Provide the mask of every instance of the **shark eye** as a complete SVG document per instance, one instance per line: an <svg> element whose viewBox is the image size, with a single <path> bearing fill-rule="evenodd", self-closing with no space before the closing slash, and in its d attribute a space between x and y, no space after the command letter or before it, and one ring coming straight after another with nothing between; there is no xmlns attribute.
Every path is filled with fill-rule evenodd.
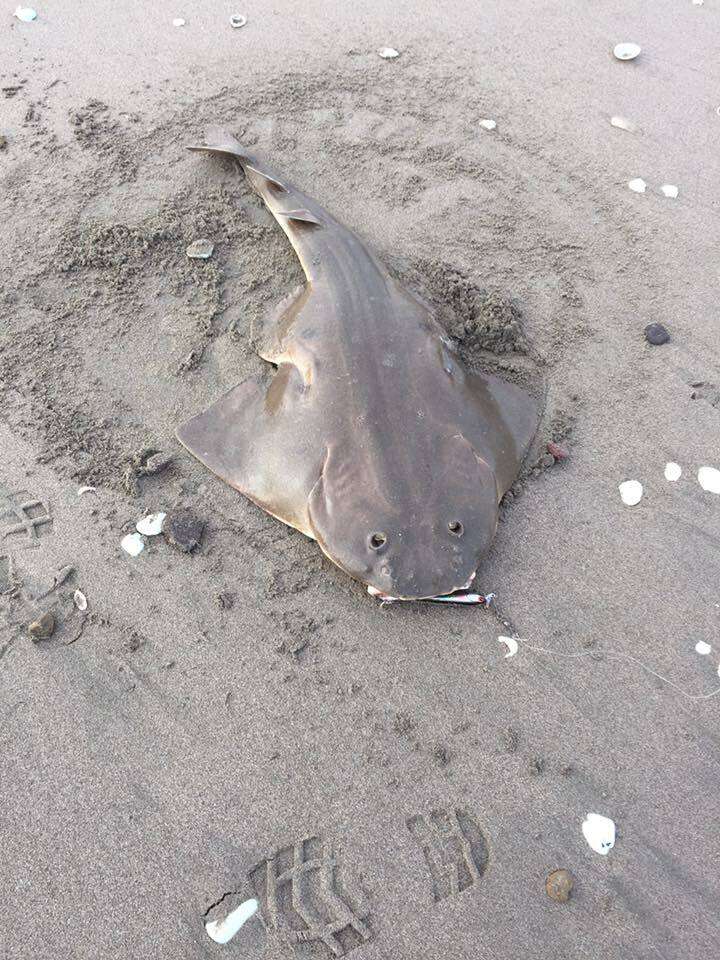
<svg viewBox="0 0 720 960"><path fill-rule="evenodd" d="M383 548L387 541L386 535L382 532L376 532L371 534L368 540L369 546L372 549L377 551Z"/></svg>
<svg viewBox="0 0 720 960"><path fill-rule="evenodd" d="M448 529L450 533L458 537L462 536L464 532L464 528L462 523L457 520L453 520L448 523Z"/></svg>

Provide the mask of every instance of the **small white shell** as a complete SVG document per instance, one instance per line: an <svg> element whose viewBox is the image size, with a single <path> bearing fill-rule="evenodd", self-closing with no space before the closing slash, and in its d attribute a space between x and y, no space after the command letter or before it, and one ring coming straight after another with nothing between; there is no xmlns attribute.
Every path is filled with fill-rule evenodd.
<svg viewBox="0 0 720 960"><path fill-rule="evenodd" d="M186 249L186 255L192 259L207 259L212 256L214 249L214 245L209 239L199 239L192 242Z"/></svg>
<svg viewBox="0 0 720 960"><path fill-rule="evenodd" d="M720 471L712 467L704 466L699 468L697 478L699 483L703 490L717 494L720 494Z"/></svg>
<svg viewBox="0 0 720 960"><path fill-rule="evenodd" d="M517 654L519 647L518 641L514 638L500 635L497 639L499 642L506 645L508 651L504 656L505 659L512 657Z"/></svg>
<svg viewBox="0 0 720 960"><path fill-rule="evenodd" d="M616 59L624 61L635 59L641 52L641 48L638 44L627 42L618 44L613 48L613 53Z"/></svg>
<svg viewBox="0 0 720 960"><path fill-rule="evenodd" d="M180 18L176 18L174 19L173 19L172 23L174 27L181 27L183 26L187 23L184 19Z"/></svg>
<svg viewBox="0 0 720 960"><path fill-rule="evenodd" d="M635 123L627 118L617 115L615 116L611 116L610 121L611 125L614 127L625 130L629 132L633 132L637 129Z"/></svg>
<svg viewBox="0 0 720 960"><path fill-rule="evenodd" d="M213 941L219 944L226 944L234 937L248 919L256 913L259 905L257 899L249 899L232 911L221 921L211 921L206 924L206 932Z"/></svg>
<svg viewBox="0 0 720 960"><path fill-rule="evenodd" d="M96 488L93 486L89 486L85 485L87 486L82 486L78 489L77 494L78 496L82 496L87 493L96 492Z"/></svg>
<svg viewBox="0 0 720 960"><path fill-rule="evenodd" d="M638 480L628 480L619 484L618 487L623 503L629 506L633 506L638 504L642 498L643 494L643 486Z"/></svg>
<svg viewBox="0 0 720 960"><path fill-rule="evenodd" d="M674 462L667 462L665 468L664 475L666 480L670 482L675 482L679 480L682 474L682 469L680 465Z"/></svg>
<svg viewBox="0 0 720 960"><path fill-rule="evenodd" d="M645 193L647 185L645 181L641 178L636 178L628 182L628 186L631 191L638 193Z"/></svg>
<svg viewBox="0 0 720 960"><path fill-rule="evenodd" d="M400 57L400 52L393 48L389 47L385 47L378 50L378 54L381 58L386 59L394 59Z"/></svg>
<svg viewBox="0 0 720 960"><path fill-rule="evenodd" d="M602 855L607 855L614 845L616 833L615 823L609 818L593 813L588 813L582 825L582 832L589 846L596 852Z"/></svg>
<svg viewBox="0 0 720 960"><path fill-rule="evenodd" d="M88 604L87 598L85 596L80 590L76 590L73 597L74 603L77 609L81 611L81 612L87 610Z"/></svg>
<svg viewBox="0 0 720 960"><path fill-rule="evenodd" d="M236 14L231 16L229 21L232 28L237 29L243 27L247 24L247 17L240 14Z"/></svg>
<svg viewBox="0 0 720 960"><path fill-rule="evenodd" d="M695 651L699 654L704 656L710 654L712 650L711 645L706 642L702 641L698 641L695 646Z"/></svg>
<svg viewBox="0 0 720 960"><path fill-rule="evenodd" d="M21 21L28 23L34 21L37 17L37 13L34 9L18 6L14 12L15 17Z"/></svg>
<svg viewBox="0 0 720 960"><path fill-rule="evenodd" d="M142 536L138 533L130 533L123 538L120 543L121 548L132 557L139 555L145 547L145 542Z"/></svg>
<svg viewBox="0 0 720 960"><path fill-rule="evenodd" d="M496 129L497 125L496 121L492 119L487 118L479 120L479 125L485 129L490 131Z"/></svg>
<svg viewBox="0 0 720 960"><path fill-rule="evenodd" d="M672 198L677 198L678 194L678 188L676 185L668 184L664 184L661 186L661 190L665 197Z"/></svg>
<svg viewBox="0 0 720 960"><path fill-rule="evenodd" d="M136 525L136 530L141 534L148 536L154 536L159 535L162 531L164 522L167 514L163 512L150 514L138 521Z"/></svg>
<svg viewBox="0 0 720 960"><path fill-rule="evenodd" d="M704 1L705 0L692 0L692 4L698 6L703 5Z"/></svg>

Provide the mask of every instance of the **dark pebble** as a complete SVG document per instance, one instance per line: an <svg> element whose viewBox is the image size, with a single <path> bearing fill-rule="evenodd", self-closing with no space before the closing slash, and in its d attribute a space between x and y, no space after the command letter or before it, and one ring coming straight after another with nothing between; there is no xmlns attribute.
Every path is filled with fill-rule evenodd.
<svg viewBox="0 0 720 960"><path fill-rule="evenodd" d="M172 515L164 527L164 532L168 543L184 552L192 552L201 542L205 521L191 513L186 512Z"/></svg>
<svg viewBox="0 0 720 960"><path fill-rule="evenodd" d="M562 869L558 869L549 874L546 880L546 891L548 896L556 902L566 903L569 899L574 885L574 879L572 875L568 870Z"/></svg>
<svg viewBox="0 0 720 960"><path fill-rule="evenodd" d="M670 340L670 336L666 328L661 323L651 323L646 326L644 330L645 339L652 345L661 345L666 343Z"/></svg>
<svg viewBox="0 0 720 960"><path fill-rule="evenodd" d="M51 613L47 612L29 625L28 630L33 640L45 640L51 637L55 628L55 618Z"/></svg>

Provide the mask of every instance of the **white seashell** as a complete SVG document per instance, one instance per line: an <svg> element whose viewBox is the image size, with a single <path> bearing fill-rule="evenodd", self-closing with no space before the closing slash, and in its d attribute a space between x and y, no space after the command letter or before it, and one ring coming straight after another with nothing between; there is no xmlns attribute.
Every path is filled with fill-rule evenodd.
<svg viewBox="0 0 720 960"><path fill-rule="evenodd" d="M206 239L198 239L190 244L186 249L186 255L192 259L207 259L212 256L214 249L214 244L210 241Z"/></svg>
<svg viewBox="0 0 720 960"><path fill-rule="evenodd" d="M504 656L504 658L510 658L517 654L519 647L518 641L514 638L505 636L500 636L496 639L501 643L506 645L508 651Z"/></svg>
<svg viewBox="0 0 720 960"><path fill-rule="evenodd" d="M631 191L638 193L645 193L647 185L645 181L641 178L637 178L628 182L628 186Z"/></svg>
<svg viewBox="0 0 720 960"><path fill-rule="evenodd" d="M87 598L85 596L80 590L76 590L73 597L74 603L77 609L83 611L87 610L88 604Z"/></svg>
<svg viewBox="0 0 720 960"><path fill-rule="evenodd" d="M629 132L633 132L637 129L635 123L625 117L619 116L612 116L610 119L611 126L625 130Z"/></svg>
<svg viewBox="0 0 720 960"><path fill-rule="evenodd" d="M378 50L378 54L381 58L386 59L394 59L399 57L400 55L399 51L393 48L389 47L385 47Z"/></svg>
<svg viewBox="0 0 720 960"><path fill-rule="evenodd" d="M140 534L147 536L154 536L159 535L162 531L164 522L166 517L166 513L162 512L148 515L137 522L136 529Z"/></svg>
<svg viewBox="0 0 720 960"><path fill-rule="evenodd" d="M239 14L235 14L230 17L230 24L232 28L237 29L245 26L247 22L247 17Z"/></svg>
<svg viewBox="0 0 720 960"><path fill-rule="evenodd" d="M138 533L130 533L121 540L120 545L125 552L134 557L140 554L145 547L145 542L142 536Z"/></svg>
<svg viewBox="0 0 720 960"><path fill-rule="evenodd" d="M15 17L23 22L28 23L34 21L37 17L37 13L34 9L18 6L14 12Z"/></svg>
<svg viewBox="0 0 720 960"><path fill-rule="evenodd" d="M669 198L677 198L678 194L678 187L674 185L669 184L665 184L661 186L661 190L664 195Z"/></svg>
<svg viewBox="0 0 720 960"><path fill-rule="evenodd" d="M617 44L613 49L613 53L616 59L624 61L635 59L641 52L641 47L634 43L626 42Z"/></svg>
<svg viewBox="0 0 720 960"><path fill-rule="evenodd" d="M695 646L695 651L699 654L704 656L710 654L712 649L711 645L703 641L698 641Z"/></svg>
<svg viewBox="0 0 720 960"><path fill-rule="evenodd" d="M213 921L206 924L206 932L213 941L219 944L226 944L233 938L245 923L256 913L259 905L257 899L249 899L232 911L221 921Z"/></svg>
<svg viewBox="0 0 720 960"><path fill-rule="evenodd" d="M704 1L705 0L692 0L692 4L695 5L699 5L697 6L703 5Z"/></svg>
<svg viewBox="0 0 720 960"><path fill-rule="evenodd" d="M93 486L81 486L78 490L76 495L81 496L87 493L95 492L96 488Z"/></svg>
<svg viewBox="0 0 720 960"><path fill-rule="evenodd" d="M589 846L596 852L606 856L614 845L616 832L615 823L609 818L593 813L588 813L582 825L582 832Z"/></svg>
<svg viewBox="0 0 720 960"><path fill-rule="evenodd" d="M487 130L492 130L496 129L497 124L495 120L491 119L482 119L478 122L480 126Z"/></svg>
<svg viewBox="0 0 720 960"><path fill-rule="evenodd" d="M172 22L173 26L177 27L181 27L185 25L186 23L185 19L179 18L175 18Z"/></svg>
<svg viewBox="0 0 720 960"><path fill-rule="evenodd" d="M643 486L639 481L633 480L628 480L619 484L618 487L623 503L629 506L633 506L638 504L642 498L643 494Z"/></svg>
<svg viewBox="0 0 720 960"><path fill-rule="evenodd" d="M679 464L672 462L667 462L665 468L664 475L666 480L670 482L675 482L679 480L682 474L682 469Z"/></svg>
<svg viewBox="0 0 720 960"><path fill-rule="evenodd" d="M699 468L697 478L699 483L703 490L717 494L720 494L720 471L712 467L704 466Z"/></svg>

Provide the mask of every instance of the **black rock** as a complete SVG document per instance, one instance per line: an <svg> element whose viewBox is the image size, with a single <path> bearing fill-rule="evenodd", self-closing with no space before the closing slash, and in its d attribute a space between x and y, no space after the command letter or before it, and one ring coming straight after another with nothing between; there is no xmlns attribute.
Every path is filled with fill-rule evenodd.
<svg viewBox="0 0 720 960"><path fill-rule="evenodd" d="M670 339L669 331L660 323L649 323L644 329L645 340L652 345L661 345L667 343Z"/></svg>
<svg viewBox="0 0 720 960"><path fill-rule="evenodd" d="M164 532L168 542L183 552L192 552L201 542L205 521L199 518L190 512L182 512L171 516L164 526Z"/></svg>

